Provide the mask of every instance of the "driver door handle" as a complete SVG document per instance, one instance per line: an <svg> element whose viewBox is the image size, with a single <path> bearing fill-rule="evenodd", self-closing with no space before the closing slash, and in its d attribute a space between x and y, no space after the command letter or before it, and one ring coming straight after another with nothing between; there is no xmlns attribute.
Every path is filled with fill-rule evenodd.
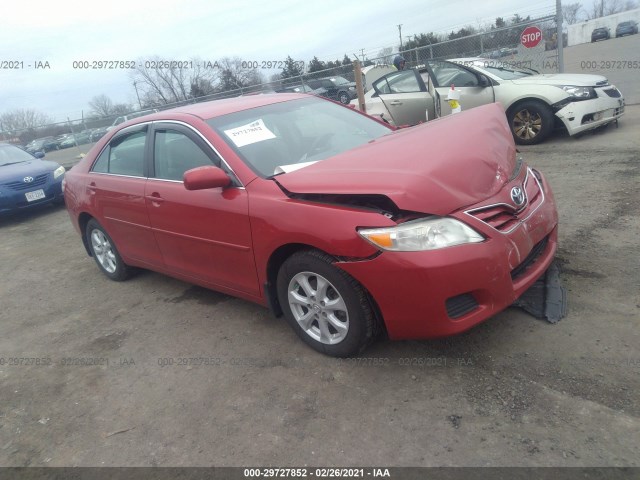
<svg viewBox="0 0 640 480"><path fill-rule="evenodd" d="M158 192L154 192L150 195L147 195L146 198L151 201L154 206L160 206L158 205L164 201L164 200L160 195Z"/></svg>

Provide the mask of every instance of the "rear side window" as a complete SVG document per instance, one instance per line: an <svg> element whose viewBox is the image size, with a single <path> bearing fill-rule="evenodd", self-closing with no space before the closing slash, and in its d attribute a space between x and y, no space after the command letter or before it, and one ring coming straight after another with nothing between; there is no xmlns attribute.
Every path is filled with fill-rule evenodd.
<svg viewBox="0 0 640 480"><path fill-rule="evenodd" d="M379 93L384 94L405 93L420 92L421 90L420 86L413 70L404 70L386 76L375 82L375 88Z"/></svg>
<svg viewBox="0 0 640 480"><path fill-rule="evenodd" d="M102 153L92 168L92 172L142 177L144 176L144 154L146 135L146 131L140 131L127 135L120 136L113 140L109 145Z"/></svg>

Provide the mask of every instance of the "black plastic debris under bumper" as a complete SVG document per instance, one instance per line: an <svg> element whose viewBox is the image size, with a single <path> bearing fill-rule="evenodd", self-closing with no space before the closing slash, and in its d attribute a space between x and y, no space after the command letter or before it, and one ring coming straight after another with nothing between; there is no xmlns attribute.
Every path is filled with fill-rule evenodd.
<svg viewBox="0 0 640 480"><path fill-rule="evenodd" d="M544 319L551 323L556 323L566 315L566 290L561 284L559 276L559 269L554 261L544 274L511 305L520 308L539 319Z"/></svg>

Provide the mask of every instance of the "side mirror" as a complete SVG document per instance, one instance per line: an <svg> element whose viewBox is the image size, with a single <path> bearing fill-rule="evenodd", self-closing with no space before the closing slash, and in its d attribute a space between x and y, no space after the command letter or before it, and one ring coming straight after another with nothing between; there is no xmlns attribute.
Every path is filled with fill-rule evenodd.
<svg viewBox="0 0 640 480"><path fill-rule="evenodd" d="M479 78L479 86L483 87L487 87L491 85L491 83L489 79L484 75L480 75Z"/></svg>
<svg viewBox="0 0 640 480"><path fill-rule="evenodd" d="M220 168L213 166L202 166L186 171L183 176L184 185L187 190L199 190L225 187L231 184L231 180L227 174Z"/></svg>
<svg viewBox="0 0 640 480"><path fill-rule="evenodd" d="M45 157L45 153L41 151L39 151L34 153L35 158L41 159Z"/></svg>

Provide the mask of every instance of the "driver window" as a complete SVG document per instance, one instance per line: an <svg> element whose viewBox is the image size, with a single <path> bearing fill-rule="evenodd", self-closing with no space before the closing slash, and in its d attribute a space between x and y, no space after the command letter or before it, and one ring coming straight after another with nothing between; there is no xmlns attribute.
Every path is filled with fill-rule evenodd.
<svg viewBox="0 0 640 480"><path fill-rule="evenodd" d="M156 131L155 136L154 156L155 178L170 180L182 181L184 173L188 170L202 166L215 165L209 157L198 145L185 135L179 132L167 129Z"/></svg>
<svg viewBox="0 0 640 480"><path fill-rule="evenodd" d="M457 87L474 87L479 85L477 77L469 71L454 63L440 61L436 63L437 62L429 63L432 69L435 77L435 82L438 87L446 87L453 84Z"/></svg>

